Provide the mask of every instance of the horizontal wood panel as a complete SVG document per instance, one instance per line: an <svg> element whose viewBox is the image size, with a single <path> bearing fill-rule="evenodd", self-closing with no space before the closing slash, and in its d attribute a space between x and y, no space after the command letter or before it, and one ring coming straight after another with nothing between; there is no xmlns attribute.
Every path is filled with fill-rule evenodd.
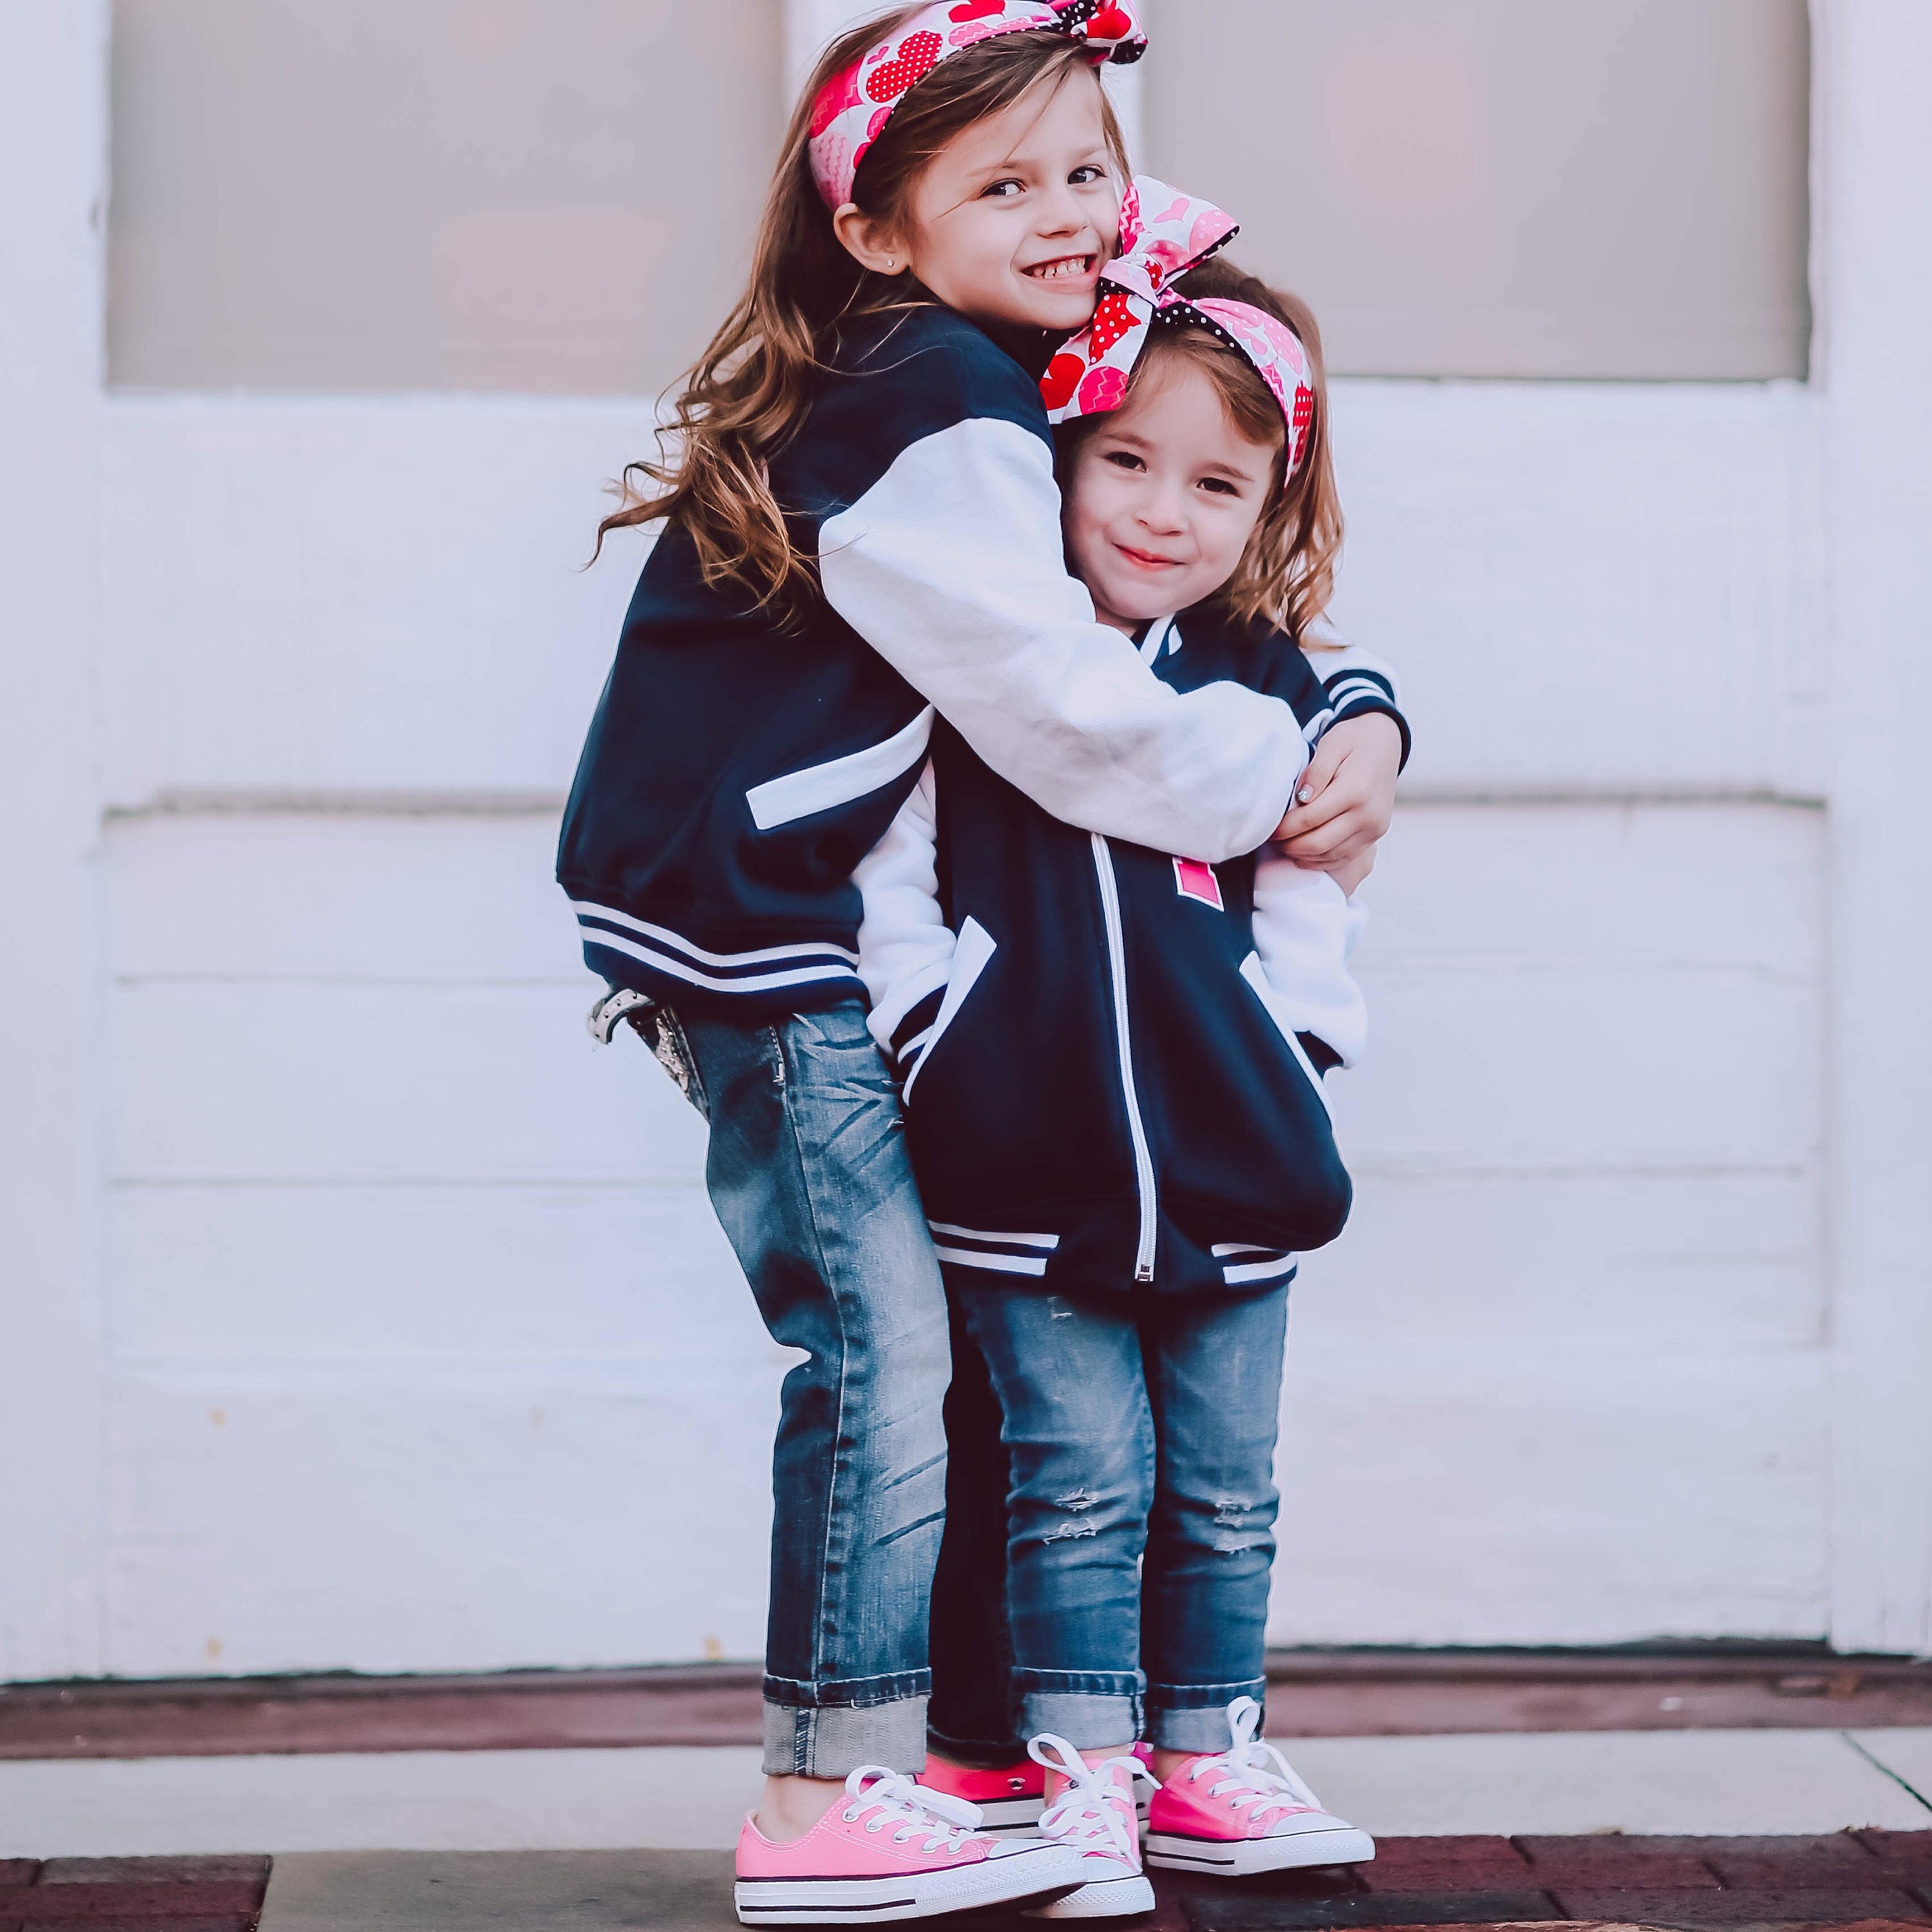
<svg viewBox="0 0 1932 1932"><path fill-rule="evenodd" d="M107 963L115 977L486 982L582 980L574 922L553 878L555 822L545 813L345 815L235 812L161 814L114 822L106 842ZM1403 802L1366 894L1372 910L1364 956L1382 965L1508 957L1662 966L1733 966L1814 977L1822 970L1822 814L1756 805L1455 804Z"/></svg>
<svg viewBox="0 0 1932 1932"><path fill-rule="evenodd" d="M1817 1173L1419 1173L1394 1163L1357 1170L1354 1211L1340 1241L1304 1260L1295 1291L1294 1348L1298 1361L1496 1357L1565 1365L1586 1354L1618 1378L1661 1352L1743 1355L1823 1346L1822 1190Z"/></svg>
<svg viewBox="0 0 1932 1932"><path fill-rule="evenodd" d="M1277 1474L1285 1499L1269 1634L1274 1642L1567 1643L1618 1641L1707 1630L1742 1636L1818 1636L1826 1616L1828 1449L1823 1358L1810 1352L1739 1360L1685 1355L1661 1336L1651 1360L1600 1363L1580 1346L1568 1366L1446 1352L1432 1364L1359 1354L1311 1374L1293 1354Z"/></svg>
<svg viewBox="0 0 1932 1932"><path fill-rule="evenodd" d="M113 1002L115 1177L134 1180L614 1180L694 1178L702 1165L703 1124L632 1036L599 1054L582 1030L583 993L568 988L146 984L123 989ZM1604 967L1552 970L1500 964L1419 977L1364 973L1378 1026L1374 1063L1336 1090L1345 1150L1362 1159L1528 1170L1803 1166L1815 1156L1822 1069L1816 990L1728 971L1623 974Z"/></svg>
<svg viewBox="0 0 1932 1932"><path fill-rule="evenodd" d="M596 569L582 574L605 479L651 446L651 417L635 406L443 400L118 399L106 411L104 548L107 569L104 793L111 802L136 805L171 788L564 792L643 553L622 536ZM1815 784L1820 772L1793 706L1817 686L1815 533L1797 482L1814 434L1814 400L1800 392L1368 384L1337 392L1337 446L1352 533L1336 614L1350 634L1399 664L1418 730L1415 776L1432 784L1724 788Z"/></svg>
<svg viewBox="0 0 1932 1932"><path fill-rule="evenodd" d="M590 988L553 886L543 818L210 815L119 822L106 844L116 1187L109 1244L118 1670L454 1669L670 1659L758 1649L770 1419L782 1371L701 1193L702 1125L634 1040L596 1054L580 1028ZM1337 1081L1360 1186L1355 1222L1297 1288L1282 1474L1287 1503L1275 1634L1282 1641L1567 1642L1707 1631L1804 1636L1822 1628L1822 1282L1818 1231L1821 814L1770 806L1429 806L1406 810L1376 878L1363 963L1376 1032L1371 1064ZM406 1630L386 1613L398 1587L422 1606Z"/></svg>
<svg viewBox="0 0 1932 1932"><path fill-rule="evenodd" d="M613 1377L601 1391L544 1380L359 1386L352 1379L118 1376L114 1382L106 1669L131 1677L218 1670L226 1675L312 1666L395 1671L759 1654L763 1640L770 1437L776 1421L777 1372L702 1372L684 1364L660 1373Z"/></svg>
<svg viewBox="0 0 1932 1932"><path fill-rule="evenodd" d="M454 1367L672 1359L760 1364L777 1358L701 1189L694 1183L632 1186L124 1185L115 1190L107 1226L110 1348L122 1364L262 1366L332 1363L381 1378ZM1816 1345L1822 1323L1818 1191L1814 1175L1417 1174L1358 1172L1355 1214L1339 1243L1304 1262L1294 1305L1298 1361L1439 1357L1442 1351L1564 1363L1579 1353L1640 1362L1660 1349L1754 1354Z"/></svg>
<svg viewBox="0 0 1932 1932"><path fill-rule="evenodd" d="M1452 786L1556 790L1768 786L1810 793L1823 785L1822 535L1803 485L1821 424L1816 399L1803 391L1349 382L1335 392L1336 447L1348 537L1334 616L1346 634L1397 664L1418 732L1413 778Z"/></svg>
<svg viewBox="0 0 1932 1932"><path fill-rule="evenodd" d="M691 1182L541 1189L480 1184L438 1186L125 1186L113 1191L107 1224L110 1345L117 1360L148 1364L362 1364L374 1374L448 1365L668 1359L764 1366L782 1357L759 1322L744 1280L700 1184Z"/></svg>
<svg viewBox="0 0 1932 1932"><path fill-rule="evenodd" d="M298 988L194 982L148 983L124 990L113 1004L116 1077L110 1144L113 1176L122 1179L344 1181L484 1180L572 1182L696 1178L703 1168L704 1124L632 1034L599 1051L584 1029L586 988L328 985Z"/></svg>
<svg viewBox="0 0 1932 1932"><path fill-rule="evenodd" d="M532 1369L515 1379L429 1378L374 1387L354 1377L208 1372L116 1378L110 1669L130 1676L347 1666L376 1671L591 1664L758 1653L761 1640L768 1448L777 1376L610 1376L600 1388ZM1286 1499L1270 1639L1283 1642L1584 1643L1693 1632L1803 1637L1822 1628L1824 1450L1819 1362L1809 1356L1738 1364L1670 1356L1610 1378L1585 1359L1571 1370L1462 1360L1292 1367L1279 1474Z"/></svg>

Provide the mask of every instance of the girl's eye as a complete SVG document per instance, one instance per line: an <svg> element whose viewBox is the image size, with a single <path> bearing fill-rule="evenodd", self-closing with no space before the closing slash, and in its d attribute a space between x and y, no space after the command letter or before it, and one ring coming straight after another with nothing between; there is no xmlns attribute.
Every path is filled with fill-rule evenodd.
<svg viewBox="0 0 1932 1932"><path fill-rule="evenodd" d="M1221 494L1232 496L1239 495L1240 492L1234 484L1224 478L1210 477L1202 479L1201 486L1204 490L1216 494Z"/></svg>
<svg viewBox="0 0 1932 1932"><path fill-rule="evenodd" d="M1008 178L989 184L982 192L982 196L994 196L1006 198L1023 191L1023 184L1016 179Z"/></svg>
<svg viewBox="0 0 1932 1932"><path fill-rule="evenodd" d="M1087 185L1105 180L1107 177L1106 168L1097 164L1086 164L1075 170L1069 177L1070 183L1076 185Z"/></svg>
<svg viewBox="0 0 1932 1932"><path fill-rule="evenodd" d="M1130 470L1137 470L1144 467L1141 459L1130 451L1118 450L1106 453L1103 460L1111 464Z"/></svg>

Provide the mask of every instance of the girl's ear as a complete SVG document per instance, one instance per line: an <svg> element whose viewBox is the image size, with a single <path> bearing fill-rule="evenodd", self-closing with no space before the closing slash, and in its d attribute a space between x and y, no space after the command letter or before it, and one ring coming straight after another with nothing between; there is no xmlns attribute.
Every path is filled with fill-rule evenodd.
<svg viewBox="0 0 1932 1932"><path fill-rule="evenodd" d="M864 214L854 202L846 202L834 212L832 218L834 231L841 244L862 266L874 273L890 276L906 272L909 267L902 243L886 224Z"/></svg>

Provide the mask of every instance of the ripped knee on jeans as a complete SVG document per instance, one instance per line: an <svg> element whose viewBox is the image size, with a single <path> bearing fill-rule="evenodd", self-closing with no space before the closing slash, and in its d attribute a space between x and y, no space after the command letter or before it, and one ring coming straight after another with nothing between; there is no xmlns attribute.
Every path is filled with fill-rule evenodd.
<svg viewBox="0 0 1932 1932"><path fill-rule="evenodd" d="M1264 1522L1257 1524L1252 1519L1262 1504L1250 1498L1222 1496L1216 1499L1212 1520L1216 1533L1213 1546L1216 1555L1234 1556L1264 1544L1268 1539L1268 1526Z"/></svg>
<svg viewBox="0 0 1932 1932"><path fill-rule="evenodd" d="M1045 1544L1095 1537L1099 1534L1099 1524L1091 1514L1101 1499L1096 1494L1084 1486L1052 1499L1052 1507L1065 1513L1064 1520L1054 1524L1040 1539Z"/></svg>

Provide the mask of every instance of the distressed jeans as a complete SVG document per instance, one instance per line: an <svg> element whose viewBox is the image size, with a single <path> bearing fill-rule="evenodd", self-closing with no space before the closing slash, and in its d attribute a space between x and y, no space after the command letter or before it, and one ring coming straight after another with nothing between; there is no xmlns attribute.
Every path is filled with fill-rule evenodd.
<svg viewBox="0 0 1932 1932"><path fill-rule="evenodd" d="M999 1400L1009 1469L1006 1587L1014 1706L1023 1733L1053 1730L1084 1750L1143 1737L1158 1747L1190 1752L1226 1749L1232 1742L1226 1707L1238 1696L1263 1698L1264 1632L1277 1496L1271 1479L1286 1336L1286 1286L1250 1295L1060 1297L1029 1288L956 1287L959 1310Z"/></svg>
<svg viewBox="0 0 1932 1932"><path fill-rule="evenodd" d="M706 1177L710 1197L773 1339L806 1357L784 1377L773 1465L774 1511L764 1693L765 1772L839 1778L864 1762L916 1772L925 1762L928 1601L945 1505L946 1451L941 1410L949 1374L947 1315L941 1280L905 1150L896 1094L856 1000L820 1011L758 1022L658 1006L640 1010L634 1024L710 1126Z"/></svg>

